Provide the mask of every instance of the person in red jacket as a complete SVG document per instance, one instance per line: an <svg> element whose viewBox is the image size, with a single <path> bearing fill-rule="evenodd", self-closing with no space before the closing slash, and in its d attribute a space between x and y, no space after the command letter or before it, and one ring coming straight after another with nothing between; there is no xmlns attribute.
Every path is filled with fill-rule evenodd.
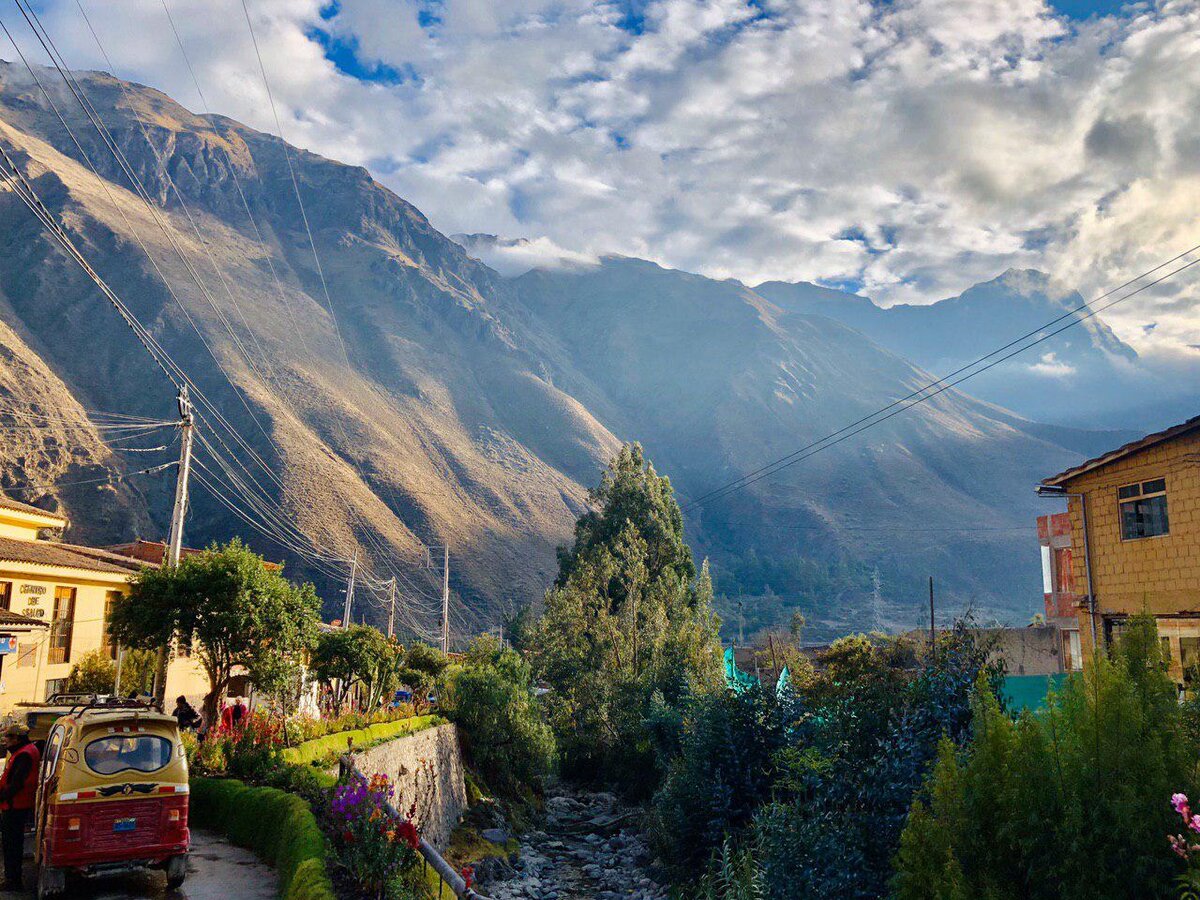
<svg viewBox="0 0 1200 900"><path fill-rule="evenodd" d="M36 745L29 740L27 726L18 723L8 726L3 732L3 742L10 759L0 779L0 845L2 849L5 875L4 891L22 890L22 872L25 828L32 819L36 796L37 774L40 764L40 754Z"/></svg>

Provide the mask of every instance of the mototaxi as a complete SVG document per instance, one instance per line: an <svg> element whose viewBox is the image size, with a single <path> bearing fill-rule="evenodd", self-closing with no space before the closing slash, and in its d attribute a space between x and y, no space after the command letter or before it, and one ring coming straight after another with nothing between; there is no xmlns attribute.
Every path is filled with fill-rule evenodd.
<svg viewBox="0 0 1200 900"><path fill-rule="evenodd" d="M56 718L46 739L39 776L34 839L38 900L64 895L69 877L93 877L149 868L164 869L170 889L181 886L187 875L189 781L187 763L176 719L138 703L114 701L103 705L88 705Z"/></svg>

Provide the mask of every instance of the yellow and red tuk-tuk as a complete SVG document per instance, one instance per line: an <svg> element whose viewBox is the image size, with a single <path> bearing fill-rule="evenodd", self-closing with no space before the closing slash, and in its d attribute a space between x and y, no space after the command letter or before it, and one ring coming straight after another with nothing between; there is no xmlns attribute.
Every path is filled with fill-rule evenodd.
<svg viewBox="0 0 1200 900"><path fill-rule="evenodd" d="M143 868L164 868L170 888L182 885L187 873L186 858L190 840L188 825L188 769L176 719L135 702L84 706L59 717L51 727L45 743L39 779L34 852L38 870L37 895L40 900L65 894L68 877L110 875Z"/></svg>

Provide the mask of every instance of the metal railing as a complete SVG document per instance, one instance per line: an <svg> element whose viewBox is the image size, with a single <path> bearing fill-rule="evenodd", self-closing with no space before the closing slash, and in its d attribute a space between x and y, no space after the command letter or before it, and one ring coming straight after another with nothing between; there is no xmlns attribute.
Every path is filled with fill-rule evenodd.
<svg viewBox="0 0 1200 900"><path fill-rule="evenodd" d="M419 836L418 851L428 865L432 867L445 884L454 892L455 896L469 900L490 900L467 885L463 875L455 870L428 841ZM368 783L369 779L357 766L350 751L339 757L339 780L356 779L364 784ZM384 807L389 814L403 821L407 820L388 799L384 799Z"/></svg>

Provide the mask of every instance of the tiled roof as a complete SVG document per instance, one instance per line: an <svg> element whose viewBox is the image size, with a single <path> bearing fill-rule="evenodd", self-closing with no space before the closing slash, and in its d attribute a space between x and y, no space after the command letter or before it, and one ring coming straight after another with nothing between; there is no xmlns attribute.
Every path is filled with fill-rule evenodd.
<svg viewBox="0 0 1200 900"><path fill-rule="evenodd" d="M20 615L7 610L0 609L0 626L9 626L16 625L49 627L47 622L37 619Z"/></svg>
<svg viewBox="0 0 1200 900"><path fill-rule="evenodd" d="M1200 416L1196 416L1184 422L1159 432L1153 433L1094 458L1067 469L1062 472L1043 480L1044 484L1057 485L1092 470L1111 463L1134 453L1200 428Z"/></svg>
<svg viewBox="0 0 1200 900"><path fill-rule="evenodd" d="M79 548L68 545L44 541L29 541L0 537L0 560L64 567L93 571L126 574L131 570L128 565L119 565L81 551L88 548Z"/></svg>
<svg viewBox="0 0 1200 900"><path fill-rule="evenodd" d="M65 520L61 515L20 501L14 500L0 493L0 508L2 508L48 516Z"/></svg>

